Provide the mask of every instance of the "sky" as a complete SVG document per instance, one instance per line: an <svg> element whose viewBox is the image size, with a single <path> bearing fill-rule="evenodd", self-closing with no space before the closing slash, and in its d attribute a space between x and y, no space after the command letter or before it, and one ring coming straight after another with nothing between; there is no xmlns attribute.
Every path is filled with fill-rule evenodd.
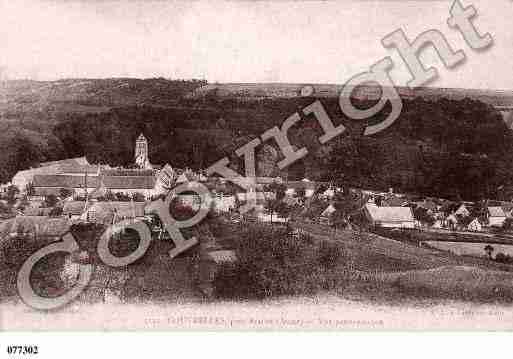
<svg viewBox="0 0 513 359"><path fill-rule="evenodd" d="M513 53L513 32L511 28L512 0L461 0L464 6L474 5L479 15L473 21L480 34L491 33L495 44L486 51L476 52L468 47L459 32L446 25L452 0L429 0L249 1L107 1L50 1L0 0L0 66L2 78L15 79L54 80L64 78L149 77L182 78L201 78L213 82L253 82L344 83L353 76L368 69L371 65L389 55L395 64L391 74L395 85L404 85L411 77L396 51L382 47L381 38L401 27L411 40L427 29L439 29L455 50L463 49L468 61L449 71L436 58L434 50L423 51L421 59L439 69L439 78L429 85L437 87L452 87L513 89L512 62L510 58Z"/></svg>

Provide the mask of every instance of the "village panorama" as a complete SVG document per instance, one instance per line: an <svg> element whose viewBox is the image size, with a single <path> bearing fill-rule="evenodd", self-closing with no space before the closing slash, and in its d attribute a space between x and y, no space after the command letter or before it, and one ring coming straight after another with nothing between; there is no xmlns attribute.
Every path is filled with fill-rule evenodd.
<svg viewBox="0 0 513 359"><path fill-rule="evenodd" d="M8 298L19 296L33 308L49 309L77 301L92 303L110 301L126 303L157 299L190 297L199 300L270 298L293 294L306 295L321 292L346 292L370 295L362 283L373 283L372 293L384 289L388 300L397 301L403 297L489 301L511 299L510 285L494 276L506 277L513 262L513 235L509 234L513 221L513 202L489 198L476 201L457 200L398 191L391 187L384 191L348 185L344 180L309 179L288 171L282 176L254 176L254 193L249 193L221 176L209 175L205 169L177 168L169 164L155 165L150 162L151 142L140 132L133 143L132 165L91 164L85 156L39 163L30 168L20 170L2 187L2 255L11 279L3 284ZM173 220L186 222L206 204L195 188L199 185L206 187L211 195L204 221L183 226L177 241L173 232L152 208L151 203L164 199L178 186L183 189L166 203ZM75 246L57 249L34 256L71 233ZM276 166L276 151L269 145L272 161L257 161L257 172L278 173L263 168ZM24 279L29 284L22 286L19 269L34 257ZM130 225L143 222L148 227L149 236L143 240L141 231ZM97 245L107 236L104 246L114 262L105 259ZM251 195L257 200L250 211L240 211ZM83 271L88 272L87 282L81 283ZM416 284L417 275L427 277ZM29 286L31 295L21 293ZM458 283L459 278L466 278L465 284ZM309 96L315 90L309 85Z"/></svg>
<svg viewBox="0 0 513 359"><path fill-rule="evenodd" d="M477 19L476 6L452 0L450 7L428 4L440 15L415 36L400 29L389 32L396 19L384 20L381 45L403 59L395 62L390 53L372 59L348 58L340 66L339 42L322 52L338 61L329 71L349 80L346 84L277 82L270 66L268 82L208 82L196 72L204 67L213 72L241 55L251 57L251 68L225 65L242 79L257 73L253 59L273 54L260 51L288 30L265 22L241 41L246 47L268 36L252 53L239 44L231 45L211 39L203 45L210 51L188 54L190 41L174 59L173 70L180 74L181 58L196 59L189 72L190 59L181 64L192 79L157 77L156 63L149 63L150 75L123 76L110 69L98 78L56 74L49 80L6 78L0 73L0 330L226 329L340 330L513 328L513 90L482 89L488 79L482 78L509 41L485 15ZM363 3L383 6L386 11L359 9L362 20L380 14L375 23L400 10L416 18L431 15L425 2L398 6L399 2L346 2L356 9ZM300 57L278 68L280 73L302 67L289 78L306 81L323 66L304 70L302 62L312 58L301 43ZM343 50L347 57L360 48L360 39L370 27L364 20L342 29L354 48ZM340 14L323 7L340 6L337 2L311 2L323 10L318 16ZM293 11L306 20L300 27L309 29L316 17L297 8ZM142 63L149 52L157 56L163 44L159 42L136 57ZM410 79L403 88L391 80L401 70ZM299 29L276 48L310 34ZM347 77L347 70L371 63L364 72ZM130 68L130 55L123 49L120 68ZM261 15L252 15L240 24L240 32ZM455 86L472 70L468 88ZM235 50L217 61L214 56L226 48ZM288 22L289 8L275 13ZM79 69L75 57L63 68ZM430 50L438 66L428 68ZM160 64L167 69L171 49ZM435 87L435 80L454 87ZM194 37L199 43L210 31ZM335 35L330 27L326 41ZM443 30L434 28L442 20ZM334 27L341 21L331 18Z"/></svg>

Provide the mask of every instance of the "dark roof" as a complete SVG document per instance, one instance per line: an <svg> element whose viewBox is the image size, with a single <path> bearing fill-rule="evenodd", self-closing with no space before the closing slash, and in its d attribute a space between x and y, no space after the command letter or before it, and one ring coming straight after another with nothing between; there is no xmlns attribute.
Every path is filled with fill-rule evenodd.
<svg viewBox="0 0 513 359"><path fill-rule="evenodd" d="M86 158L84 157L78 157L76 158L72 158L60 160L44 162L40 163L39 166L40 167L60 165L87 165L89 164Z"/></svg>
<svg viewBox="0 0 513 359"><path fill-rule="evenodd" d="M513 203L509 202L503 202L501 206L504 212L507 213L511 211L512 209L513 211Z"/></svg>
<svg viewBox="0 0 513 359"><path fill-rule="evenodd" d="M107 189L151 189L155 187L155 177L151 176L107 176L103 177L93 176L87 176L87 188L95 188L99 186L101 179ZM62 188L84 188L85 184L85 176L61 175L35 175L33 183L35 187Z"/></svg>
<svg viewBox="0 0 513 359"><path fill-rule="evenodd" d="M35 187L72 188L80 188L85 186L85 176L61 175L35 175L33 181L34 188ZM87 187L91 188L97 187L99 183L97 176L87 176Z"/></svg>
<svg viewBox="0 0 513 359"><path fill-rule="evenodd" d="M404 198L400 198L395 196L391 196L382 200L381 205L383 207L403 207L408 205L408 200Z"/></svg>
<svg viewBox="0 0 513 359"><path fill-rule="evenodd" d="M156 175L154 170L140 169L101 169L101 174L105 176L152 176Z"/></svg>
<svg viewBox="0 0 513 359"><path fill-rule="evenodd" d="M103 182L106 188L113 189L150 189L155 188L156 178L152 176L109 176L107 177L103 177Z"/></svg>
<svg viewBox="0 0 513 359"><path fill-rule="evenodd" d="M63 173L69 173L86 174L84 173L92 174L96 174L101 166L95 165L83 165L71 164L67 163L59 166L60 171Z"/></svg>

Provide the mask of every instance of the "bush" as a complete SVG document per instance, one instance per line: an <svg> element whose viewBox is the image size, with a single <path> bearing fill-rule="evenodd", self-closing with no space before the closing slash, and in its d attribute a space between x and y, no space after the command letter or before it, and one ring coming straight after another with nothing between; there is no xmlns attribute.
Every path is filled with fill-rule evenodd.
<svg viewBox="0 0 513 359"><path fill-rule="evenodd" d="M49 216L53 217L57 217L62 215L63 213L63 208L61 207L56 207L52 208L49 214Z"/></svg>
<svg viewBox="0 0 513 359"><path fill-rule="evenodd" d="M500 252L498 253L497 253L495 257L495 261L501 263L509 264L513 263L513 258L509 255Z"/></svg>
<svg viewBox="0 0 513 359"><path fill-rule="evenodd" d="M328 241L321 241L318 250L318 261L324 268L328 269L332 269L338 266L340 260L344 257L344 253L341 246L336 243Z"/></svg>
<svg viewBox="0 0 513 359"><path fill-rule="evenodd" d="M35 239L20 235L22 236L4 238L0 245L0 301L5 298L12 296L16 296L17 292L16 282L18 273L22 266L30 256L51 242L48 240L35 241ZM31 274L31 282L35 291L44 296L56 295L57 288L62 287L59 275L61 269L64 262L64 256L63 252L58 252L46 256L36 263Z"/></svg>
<svg viewBox="0 0 513 359"><path fill-rule="evenodd" d="M313 294L321 290L328 290L340 285L344 279L334 270L338 267L344 265L342 249L335 243L317 242L306 236L294 236L289 234L286 228L275 227L259 224L253 224L242 232L235 249L238 261L234 264L224 265L220 267L214 280L214 290L216 295L221 297L242 299L271 297L285 295L306 295Z"/></svg>

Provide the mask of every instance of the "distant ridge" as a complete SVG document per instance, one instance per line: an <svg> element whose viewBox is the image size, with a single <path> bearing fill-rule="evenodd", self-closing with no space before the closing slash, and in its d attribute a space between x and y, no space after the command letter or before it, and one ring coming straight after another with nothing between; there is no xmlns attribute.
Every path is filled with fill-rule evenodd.
<svg viewBox="0 0 513 359"><path fill-rule="evenodd" d="M244 98L248 100L254 99L273 98L290 98L301 97L301 89L307 85L313 88L313 97L325 98L337 97L342 89L343 85L332 84L282 83L221 83L219 84L208 84L198 88L186 97L191 98L200 98L206 96L215 96L221 98ZM458 100L469 98L474 100L478 100L497 107L508 107L513 106L513 91L509 90L495 90L452 88L421 87L413 89L406 87L397 87L396 89L402 98L408 98L423 97L424 99L433 101L443 98ZM353 90L353 97L361 99L375 99L379 98L381 91L380 87L376 85L365 85L360 86Z"/></svg>
<svg viewBox="0 0 513 359"><path fill-rule="evenodd" d="M157 106L167 107L180 106L180 99L193 100L209 97L220 99L236 99L249 101L278 98L295 98L302 97L302 89L308 85L309 89L306 93L317 98L337 98L343 86L338 84L280 83L208 83L204 80L172 80L161 78L140 79L132 78L109 78L107 79L65 79L54 81L13 80L0 82L0 113L32 112L61 112L65 113L82 112L104 112L113 107L134 106ZM452 100L460 100L467 98L481 101L502 110L513 109L513 90L446 88L424 87L413 89L406 87L397 87L398 92L403 99L421 97L429 101L435 101L445 98ZM375 100L380 97L381 89L376 85L358 86L352 94L354 98Z"/></svg>

